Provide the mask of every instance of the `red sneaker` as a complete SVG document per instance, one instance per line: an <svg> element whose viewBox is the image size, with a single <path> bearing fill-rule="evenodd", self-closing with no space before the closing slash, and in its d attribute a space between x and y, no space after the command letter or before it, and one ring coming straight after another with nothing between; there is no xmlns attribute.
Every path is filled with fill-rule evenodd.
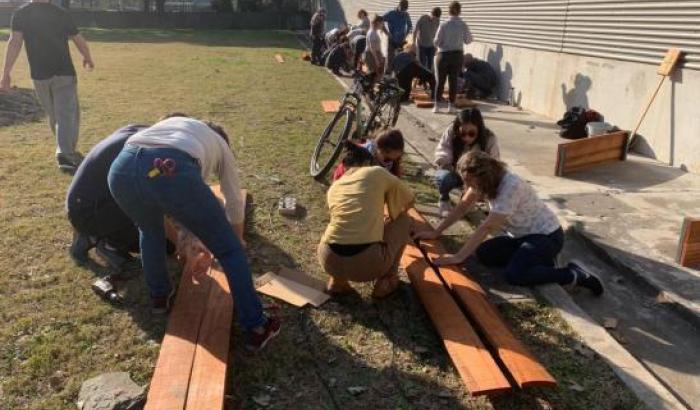
<svg viewBox="0 0 700 410"><path fill-rule="evenodd" d="M263 349L269 341L279 334L281 327L281 322L277 316L268 316L266 321L262 328L262 332L253 331L247 332L245 347L248 351L255 353Z"/></svg>

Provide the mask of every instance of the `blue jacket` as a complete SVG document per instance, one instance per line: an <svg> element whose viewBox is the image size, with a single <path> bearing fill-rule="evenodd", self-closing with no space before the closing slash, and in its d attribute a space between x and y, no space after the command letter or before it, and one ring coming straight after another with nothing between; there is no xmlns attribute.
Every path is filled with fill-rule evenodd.
<svg viewBox="0 0 700 410"><path fill-rule="evenodd" d="M404 42L406 37L412 30L412 23L409 15L406 11L402 11L395 9L384 14L383 17L388 27L389 35L389 39L393 45L402 45Z"/></svg>

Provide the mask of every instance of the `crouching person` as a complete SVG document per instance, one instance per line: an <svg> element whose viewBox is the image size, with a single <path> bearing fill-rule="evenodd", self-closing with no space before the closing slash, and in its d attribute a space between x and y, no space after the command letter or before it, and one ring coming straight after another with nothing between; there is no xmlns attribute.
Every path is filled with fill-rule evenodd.
<svg viewBox="0 0 700 410"><path fill-rule="evenodd" d="M143 270L152 300L153 314L163 314L169 310L173 292L166 266L164 215L166 215L195 235L217 259L227 277L232 294L238 321L247 333L246 348L252 351L260 350L280 331L280 321L275 317L265 315L259 298L254 289L251 273L245 253L243 237L243 202L235 159L230 149L226 133L217 125L185 117L172 117L132 136L112 165L108 178L110 190L118 204L139 228ZM204 180L214 172L219 179L225 200L225 210Z"/></svg>
<svg viewBox="0 0 700 410"><path fill-rule="evenodd" d="M74 229L73 240L70 250L71 257L78 263L86 263L88 259L88 251L94 247L98 255L105 260L112 269L118 271L131 259L130 252L139 252L139 237L138 230L134 223L119 207L110 193L107 181L109 170L112 163L119 154L128 138L147 127L146 125L128 125L116 131L111 135L94 146L78 167L67 193L66 208L69 220Z"/></svg>
<svg viewBox="0 0 700 410"><path fill-rule="evenodd" d="M584 287L596 295L604 293L601 281L578 263L573 262L562 268L555 267L555 258L563 248L564 234L557 217L537 195L533 188L525 181L507 169L504 163L481 151L472 151L461 157L457 165L457 172L461 177L467 190L459 204L435 230L415 233L415 239L435 239L446 229L464 216L476 199L483 196L489 201L490 212L485 221L478 227L465 244L456 254L444 256L433 261L438 266L462 264L469 256L475 255L481 263L487 266L505 268L504 277L511 285L530 286L554 283ZM485 241L488 234L498 235Z"/></svg>
<svg viewBox="0 0 700 410"><path fill-rule="evenodd" d="M380 166L372 166L373 158L369 151L348 141L343 164L345 168L345 174L332 184L327 193L330 221L318 247L318 258L321 265L330 278L327 287L328 293L337 294L353 292L350 282L374 282L373 298L383 298L394 292L399 284L398 269L400 258L409 238L410 220L405 212L413 205L414 197L407 185ZM385 205L389 215L384 214Z"/></svg>

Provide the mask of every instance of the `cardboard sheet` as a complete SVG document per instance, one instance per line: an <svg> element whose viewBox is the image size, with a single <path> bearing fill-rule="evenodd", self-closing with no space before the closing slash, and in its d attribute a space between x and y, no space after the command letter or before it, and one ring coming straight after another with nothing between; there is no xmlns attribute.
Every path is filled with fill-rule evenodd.
<svg viewBox="0 0 700 410"><path fill-rule="evenodd" d="M256 281L256 288L258 292L280 299L298 307L302 307L308 304L319 307L331 297L324 292L325 288L325 284L321 281L312 277L305 273L293 270L283 267L278 273L268 272Z"/></svg>

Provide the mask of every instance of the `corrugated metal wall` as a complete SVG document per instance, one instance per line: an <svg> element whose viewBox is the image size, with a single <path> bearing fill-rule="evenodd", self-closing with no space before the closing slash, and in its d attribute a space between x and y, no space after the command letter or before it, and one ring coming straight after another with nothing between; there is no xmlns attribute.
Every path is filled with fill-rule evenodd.
<svg viewBox="0 0 700 410"><path fill-rule="evenodd" d="M669 47L678 47L686 51L686 68L700 69L700 1L694 0L661 1L643 0L471 0L462 2L463 8L462 15L469 24L477 41L559 52L637 62L658 64ZM338 0L324 0L329 8L340 3L349 22L354 22L356 11L363 7L371 13L382 13L397 6L398 0ZM436 6L442 7L444 16L449 1L439 0L409 1L409 11L414 21L420 16Z"/></svg>

